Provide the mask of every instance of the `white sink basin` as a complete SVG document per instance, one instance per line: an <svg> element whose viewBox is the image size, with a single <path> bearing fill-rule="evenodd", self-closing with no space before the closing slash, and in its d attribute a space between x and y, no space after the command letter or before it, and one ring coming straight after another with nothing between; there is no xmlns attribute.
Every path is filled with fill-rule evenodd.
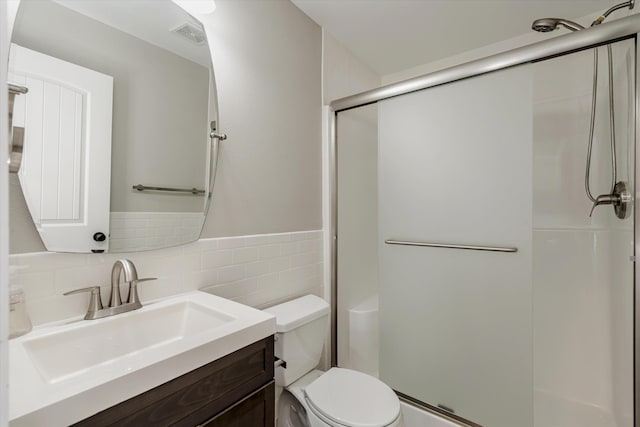
<svg viewBox="0 0 640 427"><path fill-rule="evenodd" d="M206 306L190 301L177 301L162 305L152 305L146 310L137 310L125 315L114 316L101 322L89 321L82 322L75 327L43 336L25 340L23 344L26 351L48 383L61 381L95 368L99 365L116 363L122 358L140 351L146 351L216 328L236 318Z"/></svg>
<svg viewBox="0 0 640 427"><path fill-rule="evenodd" d="M27 335L9 341L10 373L9 416L11 427L41 425L55 426L69 425L164 383L275 333L275 320L272 315L207 293L195 291L150 303L137 310L97 320L84 320L39 327Z"/></svg>

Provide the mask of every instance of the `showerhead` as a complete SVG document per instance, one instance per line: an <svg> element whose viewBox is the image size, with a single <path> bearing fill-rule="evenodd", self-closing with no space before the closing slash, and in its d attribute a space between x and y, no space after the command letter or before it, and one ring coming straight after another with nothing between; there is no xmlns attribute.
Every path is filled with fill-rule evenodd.
<svg viewBox="0 0 640 427"><path fill-rule="evenodd" d="M538 32L549 32L555 30L560 25L572 31L578 31L586 28L581 25L572 21L560 18L543 18L535 20L532 24L532 29ZM613 6L606 11L591 24L592 27L600 24L613 12L620 9L625 8L633 9L635 4L635 0L629 0L622 3L617 4Z"/></svg>
<svg viewBox="0 0 640 427"><path fill-rule="evenodd" d="M558 23L556 19L552 18L541 18L543 19L538 19L533 22L531 28L535 31L544 33L554 31L557 27Z"/></svg>
<svg viewBox="0 0 640 427"><path fill-rule="evenodd" d="M571 30L572 31L576 31L584 29L583 26L575 22L569 20L558 18L544 18L536 20L532 23L532 29L538 32L549 32L555 30L559 25Z"/></svg>

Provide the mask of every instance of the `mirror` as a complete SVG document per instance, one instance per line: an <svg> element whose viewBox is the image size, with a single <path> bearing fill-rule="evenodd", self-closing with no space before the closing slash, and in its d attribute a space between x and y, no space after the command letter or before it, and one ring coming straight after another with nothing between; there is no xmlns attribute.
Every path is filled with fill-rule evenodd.
<svg viewBox="0 0 640 427"><path fill-rule="evenodd" d="M198 239L208 210L217 160L218 139L209 137L217 122L217 100L209 47L201 23L169 0L96 1L90 0L21 0L12 37L9 66L9 83L28 88L28 92L14 96L13 127L23 132L22 163L18 172L10 176L10 202L11 254L47 250L65 252L125 252L156 249L187 243Z"/></svg>

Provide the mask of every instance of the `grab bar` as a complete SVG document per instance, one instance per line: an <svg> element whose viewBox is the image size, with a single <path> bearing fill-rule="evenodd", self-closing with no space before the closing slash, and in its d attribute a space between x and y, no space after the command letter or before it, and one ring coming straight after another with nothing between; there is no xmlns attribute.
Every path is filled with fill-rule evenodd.
<svg viewBox="0 0 640 427"><path fill-rule="evenodd" d="M480 246L468 245L448 244L436 243L420 242L404 241L394 240L388 239L390 240L385 240L385 244L394 245L400 245L413 246L426 247L443 248L456 249L469 250L488 251L497 252L514 253L518 251L518 249L514 247L500 247Z"/></svg>
<svg viewBox="0 0 640 427"><path fill-rule="evenodd" d="M169 192L190 193L194 195L200 195L205 193L205 190L195 188L187 189L178 188L160 187L147 186L140 184L134 185L131 188L141 192L144 191L154 191Z"/></svg>

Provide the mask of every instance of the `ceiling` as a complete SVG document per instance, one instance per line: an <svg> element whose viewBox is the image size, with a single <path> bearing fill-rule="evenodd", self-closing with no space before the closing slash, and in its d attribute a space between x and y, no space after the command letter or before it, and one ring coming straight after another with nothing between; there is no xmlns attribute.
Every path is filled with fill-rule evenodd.
<svg viewBox="0 0 640 427"><path fill-rule="evenodd" d="M533 20L544 17L561 17L572 19L597 13L614 4L611 0L292 0L298 7L348 48L363 62L381 76L390 74L524 34L529 31Z"/></svg>
<svg viewBox="0 0 640 427"><path fill-rule="evenodd" d="M172 30L187 23L193 24L198 29L202 26L181 8L169 0L140 0L136 1L122 0L53 0L54 2L154 45L165 49L208 68L212 65L207 43L197 44L177 34Z"/></svg>

